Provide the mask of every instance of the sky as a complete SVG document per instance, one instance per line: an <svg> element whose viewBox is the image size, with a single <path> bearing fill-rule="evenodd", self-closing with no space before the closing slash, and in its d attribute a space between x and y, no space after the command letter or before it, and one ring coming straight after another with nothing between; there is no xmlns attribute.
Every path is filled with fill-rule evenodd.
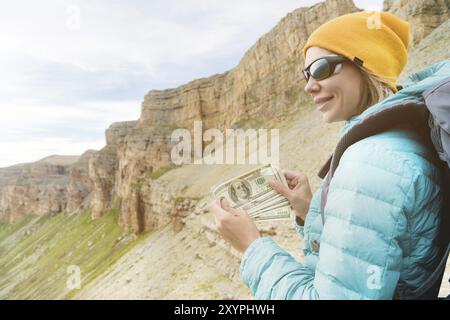
<svg viewBox="0 0 450 320"><path fill-rule="evenodd" d="M0 167L35 161L50 155L79 155L89 149L101 149L105 144L104 132L112 122L139 119L142 99L149 90L173 88L195 79L224 72L236 66L247 50L262 36L273 28L284 16L298 8L320 2L311 0L186 0L182 1L132 0L125 1L113 0L17 0L1 2L0 11ZM382 1L361 1L353 1L359 8L367 10L382 10Z"/></svg>

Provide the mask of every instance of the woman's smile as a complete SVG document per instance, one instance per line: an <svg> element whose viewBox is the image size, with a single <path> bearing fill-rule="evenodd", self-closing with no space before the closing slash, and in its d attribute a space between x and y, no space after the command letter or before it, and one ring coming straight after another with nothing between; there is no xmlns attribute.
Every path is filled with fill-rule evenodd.
<svg viewBox="0 0 450 320"><path fill-rule="evenodd" d="M332 100L333 100L334 97L333 96L331 97L314 100L317 101L316 104L319 111L323 110L325 106L326 105Z"/></svg>

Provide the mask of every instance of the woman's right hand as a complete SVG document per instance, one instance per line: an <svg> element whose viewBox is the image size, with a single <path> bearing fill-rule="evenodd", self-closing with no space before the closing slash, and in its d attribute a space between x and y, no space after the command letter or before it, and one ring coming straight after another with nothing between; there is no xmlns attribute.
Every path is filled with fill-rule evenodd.
<svg viewBox="0 0 450 320"><path fill-rule="evenodd" d="M270 183L273 189L288 199L293 210L296 216L298 217L304 222L309 209L310 203L312 198L312 194L308 179L306 174L298 172L287 170L283 170L282 172L284 175L288 184L288 188L278 181L272 180Z"/></svg>

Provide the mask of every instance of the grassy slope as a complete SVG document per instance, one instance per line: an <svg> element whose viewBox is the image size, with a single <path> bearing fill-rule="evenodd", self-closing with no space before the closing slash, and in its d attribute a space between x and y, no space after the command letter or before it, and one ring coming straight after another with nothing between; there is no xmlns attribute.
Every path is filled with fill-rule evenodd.
<svg viewBox="0 0 450 320"><path fill-rule="evenodd" d="M82 285L84 286L108 268L130 248L134 246L138 241L133 241L132 236L123 236L122 241L116 241L124 233L117 223L118 214L116 210L113 210L100 219L92 221L88 210L77 215L60 214L55 216L37 217L28 217L13 225L0 225L0 299L55 299L69 298L73 293L65 286L68 278L67 267L71 265L76 265L80 267Z"/></svg>
<svg viewBox="0 0 450 320"><path fill-rule="evenodd" d="M239 260L222 247L223 243L219 244L209 241L209 237L214 235L204 228L201 220L206 217L192 216L188 219L186 226L179 233L174 233L171 227L167 226L153 233L123 256L112 266L108 273L104 273L76 294L75 299L218 299L251 298L248 288L240 281L238 272Z"/></svg>

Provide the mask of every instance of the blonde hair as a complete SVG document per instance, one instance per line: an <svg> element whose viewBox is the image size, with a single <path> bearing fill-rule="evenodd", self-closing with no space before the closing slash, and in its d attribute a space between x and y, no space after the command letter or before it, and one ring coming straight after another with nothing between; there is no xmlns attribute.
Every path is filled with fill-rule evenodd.
<svg viewBox="0 0 450 320"><path fill-rule="evenodd" d="M385 80L384 82L380 77L369 70L363 67L357 66L361 73L365 82L363 96L363 100L360 107L360 113L367 109L369 107L385 99L395 92L391 89Z"/></svg>

